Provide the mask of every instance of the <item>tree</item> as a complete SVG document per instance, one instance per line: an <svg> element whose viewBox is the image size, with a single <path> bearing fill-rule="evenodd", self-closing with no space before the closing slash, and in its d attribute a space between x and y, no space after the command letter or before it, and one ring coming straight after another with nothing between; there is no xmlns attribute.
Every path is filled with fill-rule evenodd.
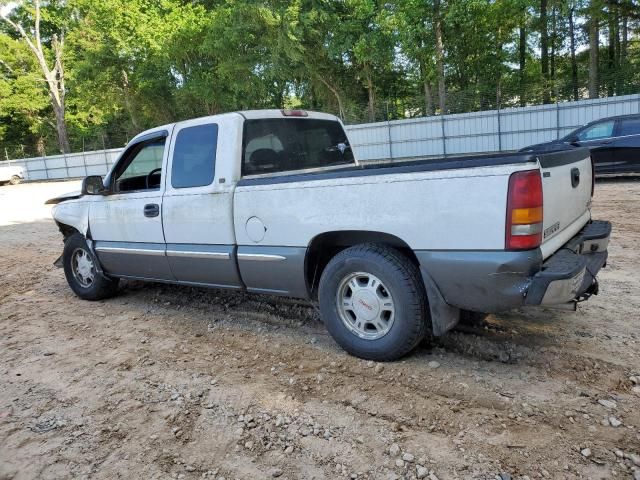
<svg viewBox="0 0 640 480"><path fill-rule="evenodd" d="M543 80L543 103L547 104L551 102L549 90L550 79L549 70L549 45L548 22L548 0L540 0L540 15L539 20L540 30L541 68Z"/></svg>
<svg viewBox="0 0 640 480"><path fill-rule="evenodd" d="M587 13L588 17L587 25L589 42L589 63L588 67L589 75L588 89L589 93L589 98L598 98L599 94L599 27L601 12L601 7L598 0L591 0Z"/></svg>
<svg viewBox="0 0 640 480"><path fill-rule="evenodd" d="M569 30L570 50L571 72L571 87L574 101L579 100L578 83L578 67L576 59L576 45L574 20L575 14L575 9L573 5L571 5L568 14Z"/></svg>
<svg viewBox="0 0 640 480"><path fill-rule="evenodd" d="M444 51L442 25L442 12L440 0L433 0L434 30L435 34L436 64L438 81L438 92L440 112L442 114L447 113L446 104L446 87L444 61Z"/></svg>
<svg viewBox="0 0 640 480"><path fill-rule="evenodd" d="M14 21L8 14L0 15L1 19L14 29L28 46L36 59L42 75L48 87L52 106L56 121L56 129L60 151L67 154L70 150L65 115L65 73L63 63L64 37L64 31L53 34L50 42L53 53L52 66L47 58L41 34L41 9L40 0L34 0L34 10L33 25L26 26L27 22L22 23L18 20ZM32 33L26 32L28 28Z"/></svg>

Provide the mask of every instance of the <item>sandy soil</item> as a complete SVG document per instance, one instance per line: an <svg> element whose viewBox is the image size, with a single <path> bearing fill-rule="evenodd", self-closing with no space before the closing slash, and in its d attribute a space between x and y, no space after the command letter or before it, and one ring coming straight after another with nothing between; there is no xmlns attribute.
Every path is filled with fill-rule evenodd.
<svg viewBox="0 0 640 480"><path fill-rule="evenodd" d="M203 478L250 479L275 477L292 479L355 478L505 479L512 478L640 478L640 426L640 393L630 377L640 374L640 182L636 180L598 182L593 216L614 222L609 265L601 274L601 294L581 306L578 312L539 309L492 316L480 327L461 329L419 349L402 362L381 365L349 357L326 334L313 306L285 299L132 282L124 284L120 296L97 304L80 301L68 290L62 271L51 265L62 249L61 239L42 202L53 195L77 188L77 182L0 186L0 479L63 478Z"/></svg>

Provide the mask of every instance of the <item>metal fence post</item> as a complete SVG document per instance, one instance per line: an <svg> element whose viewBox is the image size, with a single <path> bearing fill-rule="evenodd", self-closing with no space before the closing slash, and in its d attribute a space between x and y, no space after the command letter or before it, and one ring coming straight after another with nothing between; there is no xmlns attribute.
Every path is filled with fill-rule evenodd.
<svg viewBox="0 0 640 480"><path fill-rule="evenodd" d="M560 139L560 107L558 102L556 99L556 139Z"/></svg>
<svg viewBox="0 0 640 480"><path fill-rule="evenodd" d="M498 137L498 144L499 152L502 152L502 140L501 138L502 134L501 125L501 115L500 104L498 103L497 113L497 117Z"/></svg>
<svg viewBox="0 0 640 480"><path fill-rule="evenodd" d="M66 178L69 178L69 169L67 161L66 153L64 151L63 153L63 157L66 173Z"/></svg>
<svg viewBox="0 0 640 480"><path fill-rule="evenodd" d="M389 116L389 104L387 100L386 105L386 116L387 132L389 148L388 147L389 154L389 158L393 160L393 152L392 143L391 128Z"/></svg>
<svg viewBox="0 0 640 480"><path fill-rule="evenodd" d="M445 120L444 115L445 114L441 113L441 126L442 136L443 156L446 157L447 155L446 141L445 128Z"/></svg>
<svg viewBox="0 0 640 480"><path fill-rule="evenodd" d="M83 136L82 141L82 161L85 173L85 177L88 176L88 172L86 163L85 144L85 140Z"/></svg>
<svg viewBox="0 0 640 480"><path fill-rule="evenodd" d="M42 157L44 166L45 177L48 181L49 178L49 175L47 163L46 158L46 152L44 152Z"/></svg>

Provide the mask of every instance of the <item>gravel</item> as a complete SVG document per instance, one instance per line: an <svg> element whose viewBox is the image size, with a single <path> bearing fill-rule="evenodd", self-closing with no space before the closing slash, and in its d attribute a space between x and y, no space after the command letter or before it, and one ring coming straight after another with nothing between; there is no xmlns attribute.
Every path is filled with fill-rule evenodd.
<svg viewBox="0 0 640 480"><path fill-rule="evenodd" d="M613 409L617 408L617 404L615 401L604 399L599 399L598 402L600 405L608 409Z"/></svg>

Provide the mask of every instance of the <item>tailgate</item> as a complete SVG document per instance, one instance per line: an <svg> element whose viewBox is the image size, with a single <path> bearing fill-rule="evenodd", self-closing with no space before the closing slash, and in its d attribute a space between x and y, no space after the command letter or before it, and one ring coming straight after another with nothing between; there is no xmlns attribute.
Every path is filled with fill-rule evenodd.
<svg viewBox="0 0 640 480"><path fill-rule="evenodd" d="M592 185L592 166L589 150L585 148L577 148L540 155L539 160L541 166L543 190L543 210L544 214L543 225L542 254L545 259L552 254L573 237L590 220L590 209Z"/></svg>

